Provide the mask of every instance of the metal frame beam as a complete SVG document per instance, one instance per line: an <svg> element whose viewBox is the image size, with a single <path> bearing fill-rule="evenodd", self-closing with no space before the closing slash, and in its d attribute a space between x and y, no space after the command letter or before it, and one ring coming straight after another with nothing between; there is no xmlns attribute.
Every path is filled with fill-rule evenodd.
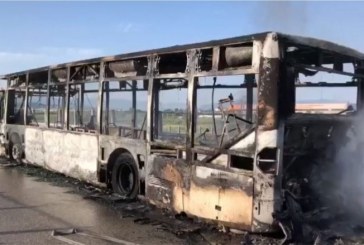
<svg viewBox="0 0 364 245"><path fill-rule="evenodd" d="M364 74L357 74L348 72L340 71L329 68L318 66L313 66L302 64L294 64L293 66L297 68L302 68L311 70L318 71L326 72L336 74L350 76L364 78Z"/></svg>
<svg viewBox="0 0 364 245"><path fill-rule="evenodd" d="M104 62L100 62L100 66L99 85L98 99L97 120L97 128L99 133L100 133L104 132L102 130L104 125L103 124L102 118L103 110L103 100L104 92L103 94L104 88L104 82L105 66ZM108 108L106 109L107 113L108 113ZM109 100L108 98L107 100Z"/></svg>

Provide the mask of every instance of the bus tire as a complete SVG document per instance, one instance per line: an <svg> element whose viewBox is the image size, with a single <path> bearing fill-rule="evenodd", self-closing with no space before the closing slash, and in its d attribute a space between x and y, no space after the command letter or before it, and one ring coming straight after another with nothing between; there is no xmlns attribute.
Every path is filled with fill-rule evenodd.
<svg viewBox="0 0 364 245"><path fill-rule="evenodd" d="M19 143L14 143L16 144L12 144L11 151L11 158L18 162L20 162L22 158L23 154L23 148L21 144Z"/></svg>
<svg viewBox="0 0 364 245"><path fill-rule="evenodd" d="M133 199L137 197L139 188L139 181L138 170L136 164L132 155L128 153L121 153L117 158L113 166L112 171L111 182L113 191L123 196Z"/></svg>
<svg viewBox="0 0 364 245"><path fill-rule="evenodd" d="M6 147L6 157L11 160L13 160L12 155L12 145L10 141Z"/></svg>

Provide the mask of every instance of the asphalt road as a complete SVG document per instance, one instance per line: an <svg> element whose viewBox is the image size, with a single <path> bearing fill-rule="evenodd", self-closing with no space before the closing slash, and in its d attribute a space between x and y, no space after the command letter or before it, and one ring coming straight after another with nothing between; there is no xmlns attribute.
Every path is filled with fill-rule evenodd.
<svg viewBox="0 0 364 245"><path fill-rule="evenodd" d="M155 226L146 224L142 225L135 223L133 218L129 217L120 217L119 213L107 206L93 200L89 200L71 190L73 188L57 186L51 183L39 181L34 177L29 176L18 168L14 167L5 167L0 165L0 244L127 244L186 244L185 240L181 239L169 232L157 229ZM52 236L52 230L65 230L75 228L82 232L65 236ZM100 236L109 236L108 240L102 240ZM92 237L88 234L96 234L96 237Z"/></svg>

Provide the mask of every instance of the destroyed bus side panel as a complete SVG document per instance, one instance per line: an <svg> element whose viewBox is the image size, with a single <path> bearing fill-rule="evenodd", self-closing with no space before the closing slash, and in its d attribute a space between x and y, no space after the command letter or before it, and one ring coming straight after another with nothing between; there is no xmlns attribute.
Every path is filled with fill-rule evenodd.
<svg viewBox="0 0 364 245"><path fill-rule="evenodd" d="M240 229L251 230L252 215L253 187L253 178L247 174L245 175L241 173L217 168L214 164L198 165L192 165L182 160L151 156L149 160L147 172L147 196L152 203L160 207L171 209L175 212L179 213L183 212L190 216L200 218L206 221L213 222L230 227Z"/></svg>
<svg viewBox="0 0 364 245"><path fill-rule="evenodd" d="M71 86L61 82L57 79L51 76L52 70L35 73L30 73L23 77L15 77L9 80L9 85L11 88L7 91L6 124L3 129L5 134L5 145L7 149L7 155L18 161L23 160L28 163L36 165L79 179L92 183L98 184L97 171L98 161L98 136L94 131L90 130L86 133L80 132L75 132L75 125L70 125L69 114L69 98ZM57 104L57 109L53 106ZM75 119L70 123L74 123Z"/></svg>
<svg viewBox="0 0 364 245"><path fill-rule="evenodd" d="M25 130L25 160L29 163L43 167L50 170L59 172L71 177L95 184L98 184L97 171L98 161L98 136L96 135L82 133L64 132L64 131L41 129L33 127L27 127Z"/></svg>
<svg viewBox="0 0 364 245"><path fill-rule="evenodd" d="M193 71L188 77L188 114L187 127L189 134L186 140L187 148L171 143L165 143L169 148L171 152L175 152L176 156L163 157L163 151L157 149L162 142L152 139L152 154L148 156L148 162L146 172L146 197L155 205L172 210L178 213L183 212L192 217L197 217L209 222L213 222L233 228L248 230L253 230L254 175L252 170L238 169L230 166L231 156L238 156L238 159L253 160L255 153L255 132L250 130L229 142L219 149L200 147L194 144L196 101L196 78ZM254 41L253 55L248 74L258 73L259 59L261 52L261 42ZM219 52L225 50L215 47L213 59L216 65L213 69L219 70ZM161 127L151 126L151 135ZM158 101L158 98L152 97L152 101ZM242 68L241 74L247 71ZM150 125L155 121L151 120ZM235 74L240 74L237 70Z"/></svg>
<svg viewBox="0 0 364 245"><path fill-rule="evenodd" d="M102 104L99 105L99 133L99 174L99 181L104 182L110 186L112 183L112 177L114 166L119 156L124 153L131 155L134 161L137 170L136 179L139 179L139 193L143 195L145 174L144 169L147 151L146 132L147 110L148 86L147 80L143 79L136 80L132 79L126 79L124 75L130 75L130 72L134 72L134 67L136 70L139 68L132 66L130 61L120 61L108 63L105 65L114 70L111 74L107 72L98 95ZM142 71L138 71L144 77L146 71L142 67ZM129 66L129 71L125 71L125 66Z"/></svg>
<svg viewBox="0 0 364 245"><path fill-rule="evenodd" d="M254 162L253 171L237 171L230 168L228 161L224 162L225 154L217 149L218 154L214 157L208 156L200 164L193 154L201 155L201 149L192 145L192 149L188 148L189 140L194 138L191 130L187 139L186 159L163 158L158 156L148 159L147 179L147 196L153 202L160 206L169 208L177 212L182 212L224 225L231 227L259 232L269 232L275 229L273 216L274 212L280 209L281 202L280 195L280 177L277 173L280 150L279 139L282 132L279 128L277 95L278 91L279 73L280 64L278 39L276 34L272 33L260 42L263 49L257 49L259 53L254 53L260 60L258 67L256 80L258 84L258 125L255 129L255 133L251 132L243 136L240 140L226 148L229 156L237 153L242 156L241 161L252 156ZM193 105L188 113L192 114L188 123L193 126L195 99L194 91L190 89L194 79L190 78L189 83L189 105ZM228 153L238 146L244 147L236 149L235 153ZM188 159L188 150L191 150L192 156ZM212 155L216 154L212 149ZM202 150L204 154L210 155Z"/></svg>

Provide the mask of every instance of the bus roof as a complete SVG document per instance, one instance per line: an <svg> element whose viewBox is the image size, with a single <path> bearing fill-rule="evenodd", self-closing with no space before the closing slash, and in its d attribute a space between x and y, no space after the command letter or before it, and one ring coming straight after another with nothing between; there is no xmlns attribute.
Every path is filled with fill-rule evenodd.
<svg viewBox="0 0 364 245"><path fill-rule="evenodd" d="M225 44L241 42L247 42L263 38L270 33L276 33L279 39L287 42L293 44L308 46L313 48L325 50L360 60L364 60L364 54L356 50L332 42L314 38L291 35L274 32L265 32L254 34L210 41L183 45L177 45L164 48L154 49L111 56L107 56L82 60L71 62L48 66L11 73L0 76L0 79L4 79L23 75L30 73L45 71L49 69L56 69L71 66L76 66L88 64L98 63L102 61L106 62L116 60L132 58L154 54L158 54L182 51L189 49L195 49L214 46L217 46Z"/></svg>

